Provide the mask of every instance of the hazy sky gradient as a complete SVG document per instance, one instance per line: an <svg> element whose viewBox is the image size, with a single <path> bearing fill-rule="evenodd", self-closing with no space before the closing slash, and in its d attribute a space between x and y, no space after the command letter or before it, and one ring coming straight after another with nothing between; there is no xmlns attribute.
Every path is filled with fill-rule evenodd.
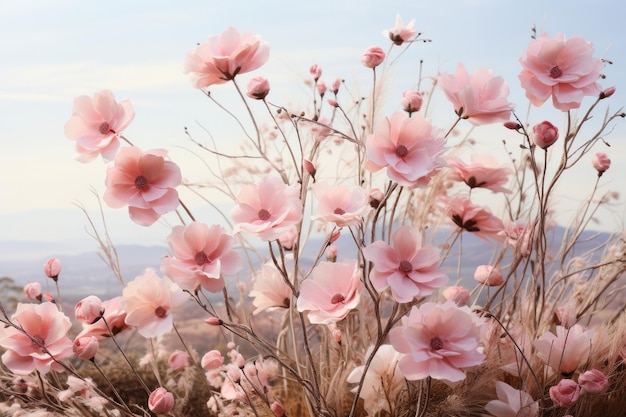
<svg viewBox="0 0 626 417"><path fill-rule="evenodd" d="M217 110L191 84L181 70L185 55L200 41L233 25L241 31L260 34L271 45L271 62L253 74L268 76L275 92L272 101L295 99L306 90L302 80L313 62L322 65L327 82L337 77L367 81L370 74L358 62L363 49L376 43L386 49L389 43L380 32L393 26L397 12L406 22L415 18L417 29L434 42L412 46L390 91L407 89L415 86L419 58L425 60L423 73L433 75L438 71L452 72L460 61L470 70L485 65L508 81L513 101L522 117L528 108L517 78L520 68L518 60L530 40L530 28L535 24L540 32L580 35L593 42L597 53L616 63L608 68L603 86L618 86L611 105L615 110L626 102L626 28L622 20L626 9L620 1L549 0L517 1L496 0L412 1L317 1L313 2L277 1L143 1L25 0L4 3L0 12L0 124L2 128L2 148L0 152L0 239L50 239L81 234L85 222L75 205L76 201L92 209L98 205L90 189L102 194L106 165L99 160L86 165L75 161L73 143L64 138L63 127L70 115L74 97L110 88L118 99L130 98L137 116L125 134L143 149L162 147L173 149L172 159L182 165L183 175L192 176L192 155L180 148L191 148L183 133L183 127L203 123L221 144L233 143L229 132L222 130ZM610 138L612 147L597 150L609 153L614 165L605 177L609 188L625 192L626 132L623 122ZM122 234L130 240L140 233L163 241L167 232L165 227L147 231L131 224ZM561 192L565 198L591 186L594 175L586 173ZM432 113L453 121L450 105L440 98ZM63 210L51 211L44 217L39 210L72 209L78 224L70 230ZM558 112L532 111L532 122L555 116L555 124L562 120ZM390 111L397 110L396 97L388 99ZM227 85L211 88L218 95L229 89ZM125 218L126 210L119 210L112 218Z"/></svg>

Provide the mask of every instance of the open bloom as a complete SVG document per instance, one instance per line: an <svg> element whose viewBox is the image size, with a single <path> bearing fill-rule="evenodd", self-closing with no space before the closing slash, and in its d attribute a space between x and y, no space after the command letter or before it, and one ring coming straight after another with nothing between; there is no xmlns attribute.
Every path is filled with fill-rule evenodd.
<svg viewBox="0 0 626 417"><path fill-rule="evenodd" d="M181 291L179 287L167 278L160 278L153 269L147 269L143 275L138 276L125 287L122 294L121 304L126 311L125 321L128 325L137 327L140 334L147 338L160 336L171 330L173 325L172 310L181 305L188 299L188 295Z"/></svg>
<svg viewBox="0 0 626 417"><path fill-rule="evenodd" d="M108 90L97 91L92 97L84 95L77 97L74 101L71 119L65 124L65 136L76 142L76 150L78 154L78 160L82 162L88 162L100 155L107 161L113 160L120 145L119 136L129 125L135 116L131 103L127 100L117 102L112 92Z"/></svg>
<svg viewBox="0 0 626 417"><path fill-rule="evenodd" d="M401 45L415 36L417 32L414 26L415 21L411 20L405 27L399 13L396 17L395 25L392 29L383 31L383 35L387 37L396 45Z"/></svg>
<svg viewBox="0 0 626 417"><path fill-rule="evenodd" d="M537 351L537 356L541 359L556 372L564 374L569 374L575 371L580 363L586 361L591 347L593 335L593 329L585 330L580 324L576 324L568 329L562 326L556 326L556 335L548 331L533 343Z"/></svg>
<svg viewBox="0 0 626 417"><path fill-rule="evenodd" d="M479 125L503 122L509 120L513 105L508 102L509 88L502 77L494 77L491 70L482 67L475 70L470 76L463 64L459 63L454 74L441 73L438 78L438 84L448 99L453 104L456 114L461 118L466 119L475 126Z"/></svg>
<svg viewBox="0 0 626 417"><path fill-rule="evenodd" d="M320 219L326 222L333 222L339 227L344 227L356 225L361 223L363 215L369 207L369 192L364 188L357 186L351 188L342 185L331 187L326 182L318 182L312 186L314 194L318 201L318 213L320 214L312 219L316 220Z"/></svg>
<svg viewBox="0 0 626 417"><path fill-rule="evenodd" d="M398 362L403 355L399 354L390 344L385 344L380 346L374 355L372 360L367 370L359 396L364 399L365 404L365 409L368 410L368 414L372 415L381 410L391 412L392 401L401 390L405 387L406 383L405 379L398 367ZM363 375L365 366L358 366L351 371L347 378L347 383L359 383ZM369 358L373 351L373 346L369 346L366 352L364 358ZM352 392L356 392L357 388L353 388Z"/></svg>
<svg viewBox="0 0 626 417"><path fill-rule="evenodd" d="M101 319L92 324L84 324L83 329L76 337L76 339L88 336L94 336L100 339L113 336L128 328L128 325L125 323L126 313L120 302L121 298L119 296L102 302L102 309L105 311Z"/></svg>
<svg viewBox="0 0 626 417"><path fill-rule="evenodd" d="M368 160L366 166L369 170L374 172L387 167L387 176L400 185L412 187L423 187L442 167L446 165L441 156L445 149L445 140L439 136L439 131L433 127L429 121L420 114L410 118L404 113L396 112L377 125L373 134L367 138L366 149Z"/></svg>
<svg viewBox="0 0 626 417"><path fill-rule="evenodd" d="M494 216L488 208L472 204L468 198L461 196L455 197L441 197L441 209L452 219L453 223L463 230L473 233L477 236L484 239L497 237L499 233L503 231L504 227L503 223L498 217Z"/></svg>
<svg viewBox="0 0 626 417"><path fill-rule="evenodd" d="M70 320L66 315L59 311L55 304L48 302L38 304L18 304L15 314L11 317L11 321L21 328L20 330L10 326L0 326L0 345L6 350L2 356L2 363L15 374L27 374L35 370L45 374L51 370L61 371L65 368L55 361L61 361L73 355L73 343L66 335L71 326Z"/></svg>
<svg viewBox="0 0 626 417"><path fill-rule="evenodd" d="M372 284L376 290L380 292L390 287L394 299L399 302L408 302L417 297L424 297L431 294L446 283L448 279L445 273L438 266L440 259L439 250L431 246L422 247L422 239L418 230L410 226L401 226L394 231L391 237L392 245L382 241L375 241L363 249L363 255L369 261L375 263L370 275Z"/></svg>
<svg viewBox="0 0 626 417"><path fill-rule="evenodd" d="M509 181L509 177L512 173L512 169L506 166L499 164L497 159L489 155L475 155L471 155L469 163L462 161L461 159L452 157L447 159L448 166L452 169L451 175L451 179L464 182L471 188L485 188L495 192L500 192L507 193L511 191L505 186Z"/></svg>
<svg viewBox="0 0 626 417"><path fill-rule="evenodd" d="M282 275L272 263L265 263L260 270L255 276L249 296L254 298L252 303L256 307L252 314L257 314L267 309L282 308L289 308L291 303L292 291L285 281Z"/></svg>
<svg viewBox="0 0 626 417"><path fill-rule="evenodd" d="M580 37L576 36L566 40L564 34L557 34L553 40L548 34L544 33L530 43L527 50L520 59L523 69L519 76L522 86L526 91L526 96L534 106L541 106L548 98L552 97L554 107L563 111L579 108L584 96L598 96L602 90L598 82L603 65L601 60L593 56L594 49L591 43Z"/></svg>
<svg viewBox="0 0 626 417"><path fill-rule="evenodd" d="M311 323L324 324L334 323L346 317L350 311L358 306L360 299L359 291L363 287L360 278L360 269L355 261L347 260L340 263L336 262L322 262L313 270L312 277L303 281L297 303L297 308L299 312L309 311L308 316Z"/></svg>
<svg viewBox="0 0 626 417"><path fill-rule="evenodd" d="M259 36L248 33L240 33L232 27L225 30L222 34L210 36L206 42L201 43L192 51L188 54L184 64L184 72L191 74L194 87L201 88L224 83L235 78L236 75L252 71L262 66L269 59L269 45L261 40Z"/></svg>
<svg viewBox="0 0 626 417"><path fill-rule="evenodd" d="M182 179L179 167L174 163L165 159L168 152L161 150L152 150L144 152L135 147L126 147L120 151L115 160L114 166L107 169L106 184L107 188L102 198L111 208L120 208L128 204L130 217L134 222L143 226L149 226L158 220L161 215L178 208L179 203L178 194L175 188L180 184Z"/></svg>
<svg viewBox="0 0 626 417"><path fill-rule="evenodd" d="M427 302L418 307L414 306L408 315L402 318L401 324L391 330L389 335L391 343L398 352L405 354L399 363L399 367L407 380L420 380L429 376L445 382L458 382L465 378L464 370L482 363L484 356L481 350L481 341L484 334L486 325L483 320L473 314L467 306L459 307L452 300L441 303Z"/></svg>
<svg viewBox="0 0 626 417"><path fill-rule="evenodd" d="M496 381L496 391L498 400L489 401L485 406L485 410L495 417L537 417L539 410L539 404L529 394L524 391L516 389L501 381Z"/></svg>
<svg viewBox="0 0 626 417"><path fill-rule="evenodd" d="M242 269L242 258L233 248L235 240L224 228L218 225L209 226L200 222L193 222L185 226L179 225L174 227L167 239L173 256L166 256L163 260L160 270L182 288L189 291L195 291L199 286L211 292L220 292L224 287L223 274L230 275L235 274Z"/></svg>
<svg viewBox="0 0 626 417"><path fill-rule="evenodd" d="M302 204L297 187L285 185L280 178L267 176L258 183L242 187L237 199L237 204L231 211L231 216L235 222L233 232L237 233L241 231L255 235L266 241L278 239L281 235L289 230L290 226L297 224L302 218Z"/></svg>

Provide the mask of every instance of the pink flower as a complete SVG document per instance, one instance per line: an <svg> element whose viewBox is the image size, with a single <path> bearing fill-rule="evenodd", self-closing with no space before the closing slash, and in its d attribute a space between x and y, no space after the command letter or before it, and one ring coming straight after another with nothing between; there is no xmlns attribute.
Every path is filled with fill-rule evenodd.
<svg viewBox="0 0 626 417"><path fill-rule="evenodd" d="M61 271L62 265L60 260L56 258L49 258L44 265L44 272L46 276L56 281L57 281L59 275Z"/></svg>
<svg viewBox="0 0 626 417"><path fill-rule="evenodd" d="M98 339L94 336L84 336L75 339L73 343L73 351L76 356L81 359L86 360L91 360L95 357L99 350L99 343Z"/></svg>
<svg viewBox="0 0 626 417"><path fill-rule="evenodd" d="M270 405L270 409L275 417L281 417L285 416L285 410L283 406L280 402L275 401Z"/></svg>
<svg viewBox="0 0 626 417"><path fill-rule="evenodd" d="M235 240L224 228L218 225L207 226L206 224L198 222L192 222L186 226L179 225L174 227L167 239L173 255L164 257L160 270L184 290L193 291L197 290L200 286L210 292L220 292L225 286L223 275L234 275L242 269L242 258L233 248Z"/></svg>
<svg viewBox="0 0 626 417"><path fill-rule="evenodd" d="M466 305L468 302L470 297L470 293L466 288L458 286L451 286L442 290L442 295L446 300L450 300L456 303L457 305L462 306Z"/></svg>
<svg viewBox="0 0 626 417"><path fill-rule="evenodd" d="M555 313L560 323L563 327L568 328L572 327L577 321L577 315L576 308L569 304L568 305L560 306L555 309Z"/></svg>
<svg viewBox="0 0 626 417"><path fill-rule="evenodd" d="M331 86L331 90L335 95L338 94L338 93L341 83L344 81L340 78L336 78L333 82Z"/></svg>
<svg viewBox="0 0 626 417"><path fill-rule="evenodd" d="M522 221L518 221L514 222L508 222L505 226L504 230L497 234L505 237L509 246L514 248L519 251L522 256L527 256L531 253L532 247L532 243L534 232L533 225Z"/></svg>
<svg viewBox="0 0 626 417"><path fill-rule="evenodd" d="M115 164L107 170L106 184L107 188L103 197L106 203L113 208L120 208L128 204L131 219L138 224L145 226L151 225L158 220L161 215L178 208L179 203L178 194L175 189L182 181L180 170L176 164L165 159L168 152L161 150L152 150L144 152L135 147L126 147L120 151L115 160Z"/></svg>
<svg viewBox="0 0 626 417"><path fill-rule="evenodd" d="M429 376L448 383L458 382L465 378L464 370L482 363L485 355L481 352L481 340L485 331L486 325L483 320L474 315L468 307L460 307L450 300L443 303L426 302L418 307L414 306L408 316L403 317L400 325L392 329L389 335L391 343L397 351L406 355L399 361L399 367L407 380L420 380Z"/></svg>
<svg viewBox="0 0 626 417"><path fill-rule="evenodd" d="M600 371L596 369L593 369L586 371L578 377L578 383L581 387L584 393L595 394L600 394L605 392L608 385L608 381L606 376Z"/></svg>
<svg viewBox="0 0 626 417"><path fill-rule="evenodd" d="M410 114L416 112L420 110L423 102L422 96L420 92L413 90L409 90L402 93L401 103L403 110Z"/></svg>
<svg viewBox="0 0 626 417"><path fill-rule="evenodd" d="M318 81L322 74L322 67L317 64L313 64L309 69L310 74L313 76L314 80L314 81Z"/></svg>
<svg viewBox="0 0 626 417"><path fill-rule="evenodd" d="M244 186L239 193L237 204L231 211L231 216L235 222L233 233L244 232L259 236L264 241L276 240L292 226L298 223L302 218L302 203L297 188L285 184L277 177L267 176L258 183Z"/></svg>
<svg viewBox="0 0 626 417"><path fill-rule="evenodd" d="M41 284L37 282L33 282L25 285L23 291L27 298L31 299L32 300L36 300L34 299L41 301L42 297L42 295Z"/></svg>
<svg viewBox="0 0 626 417"><path fill-rule="evenodd" d="M221 84L233 79L237 75L252 71L262 66L269 59L269 46L257 36L247 33L240 34L235 28L228 28L220 35L211 35L207 41L198 45L193 51L188 54L184 64L184 71L191 74L193 85L197 88L208 87L215 84Z"/></svg>
<svg viewBox="0 0 626 417"><path fill-rule="evenodd" d="M385 58L385 54L383 50L379 47L375 46L371 46L365 50L361 58L361 64L366 67L373 69L379 65L383 62Z"/></svg>
<svg viewBox="0 0 626 417"><path fill-rule="evenodd" d="M83 325L83 330L77 335L76 339L87 336L94 336L99 339L110 337L112 332L114 336L129 327L125 322L126 312L120 303L121 297L117 296L112 299L103 301L102 306L104 311L103 318L90 325ZM111 331L110 333L107 328L107 324Z"/></svg>
<svg viewBox="0 0 626 417"><path fill-rule="evenodd" d="M189 364L190 357L188 353L184 351L179 350L175 350L168 358L168 364L171 369L175 371L181 370L188 366Z"/></svg>
<svg viewBox="0 0 626 417"><path fill-rule="evenodd" d="M282 275L272 263L267 263L262 266L260 271L255 276L249 296L254 298L252 303L255 308L252 314L257 314L267 309L284 308L289 308L291 303L292 291L285 281Z"/></svg>
<svg viewBox="0 0 626 417"><path fill-rule="evenodd" d="M502 122L509 120L513 105L508 102L509 88L502 77L494 77L490 69L480 67L470 76L464 66L459 63L454 74L441 73L438 78L438 84L448 99L453 104L456 114L461 118L466 119L475 126L479 125Z"/></svg>
<svg viewBox="0 0 626 417"><path fill-rule="evenodd" d="M567 375L575 371L580 363L587 360L592 343L593 333L593 329L584 330L581 325L576 324L568 329L562 326L556 326L556 335L548 331L533 343L537 351L537 356L541 359L556 372Z"/></svg>
<svg viewBox="0 0 626 417"><path fill-rule="evenodd" d="M316 87L317 85L317 90L320 96L323 97L325 94L327 90L327 84L323 81L321 80L317 82Z"/></svg>
<svg viewBox="0 0 626 417"><path fill-rule="evenodd" d="M550 397L555 405L565 408L569 408L575 405L580 395L581 386L571 379L561 379L556 386L550 387L549 392Z"/></svg>
<svg viewBox="0 0 626 417"><path fill-rule="evenodd" d="M533 126L531 134L531 138L534 144L538 146L543 149L547 149L548 147L555 143L559 135L558 128L548 121L544 121L540 123Z"/></svg>
<svg viewBox="0 0 626 417"><path fill-rule="evenodd" d="M599 96L600 99L605 99L610 97L615 93L616 89L615 85L611 87L609 87L602 91Z"/></svg>
<svg viewBox="0 0 626 417"><path fill-rule="evenodd" d="M341 185L333 187L324 182L318 182L312 186L313 193L318 201L318 215L313 217L313 220L321 220L325 222L333 222L339 227L347 227L357 225L362 222L362 217L369 207L369 192L365 189L359 186L349 187Z"/></svg>
<svg viewBox="0 0 626 417"><path fill-rule="evenodd" d="M592 165L598 172L599 177L606 171L610 168L611 162L610 158L604 153L596 153L592 159Z"/></svg>
<svg viewBox="0 0 626 417"><path fill-rule="evenodd" d="M0 326L0 346L6 349L2 357L3 364L16 375L28 374L36 370L44 375L51 370L61 371L65 369L56 361L61 361L73 355L72 341L67 337L67 333L71 326L70 320L66 315L59 311L55 304L48 302L38 304L27 304L19 303L16 310L10 320L22 329L9 326Z"/></svg>
<svg viewBox="0 0 626 417"><path fill-rule="evenodd" d="M510 192L506 185L509 181L509 177L512 173L512 169L498 163L498 160L490 155L471 155L470 159L471 163L467 163L457 158L448 158L446 163L452 168L451 179L458 181L462 181L471 188L485 188L495 192L501 192L506 193Z"/></svg>
<svg viewBox="0 0 626 417"><path fill-rule="evenodd" d="M446 283L448 279L445 273L438 266L440 259L439 250L431 246L422 247L422 238L420 232L412 226L401 226L394 231L391 237L392 246L383 241L375 241L363 249L363 254L366 259L374 264L370 277L373 286L379 293L390 287L393 298L400 303L408 302L416 298L421 298L429 295Z"/></svg>
<svg viewBox="0 0 626 417"><path fill-rule="evenodd" d="M405 27L399 14L396 17L395 25L392 29L384 31L383 34L387 37L396 45L401 45L405 42L409 40L416 35L416 31L414 25L414 20L411 20Z"/></svg>
<svg viewBox="0 0 626 417"><path fill-rule="evenodd" d="M224 358L221 353L217 350L211 350L203 355L201 362L201 366L206 372L211 371L217 369L222 366L224 362Z"/></svg>
<svg viewBox="0 0 626 417"><path fill-rule="evenodd" d="M148 400L148 404L150 411L156 414L164 414L168 413L173 409L175 400L173 394L167 391L165 388L159 387L151 393Z"/></svg>
<svg viewBox="0 0 626 417"><path fill-rule="evenodd" d="M308 317L311 323L322 324L327 324L339 321L346 317L350 311L358 306L360 299L359 292L362 286L360 279L360 269L355 261L347 260L341 263L333 262L322 262L313 270L312 277L303 281L297 303L297 310L301 312L309 310Z"/></svg>
<svg viewBox="0 0 626 417"><path fill-rule="evenodd" d="M445 166L445 162L440 156L445 150L445 140L439 136L439 131L433 128L429 121L420 114L410 118L405 114L396 112L377 125L373 134L367 138L366 149L368 160L366 166L369 170L374 172L386 167L388 177L402 186L417 187L424 187L441 167Z"/></svg>
<svg viewBox="0 0 626 417"><path fill-rule="evenodd" d="M503 280L502 275L499 269L490 265L481 265L476 268L474 275L474 279L478 282L485 285L490 286L499 286L503 284Z"/></svg>
<svg viewBox="0 0 626 417"><path fill-rule="evenodd" d="M108 90L97 91L92 97L84 95L78 97L74 100L72 116L65 125L65 135L71 140L76 141L76 150L78 154L78 160L82 162L89 162L99 155L106 161L113 160L120 145L119 136L129 125L135 116L131 103L127 100L117 102L112 92Z"/></svg>
<svg viewBox="0 0 626 417"><path fill-rule="evenodd" d="M391 410L389 401L395 399L397 395L406 385L406 381L398 367L398 362L403 355L399 353L389 344L383 344L377 350L367 370L359 396L364 399L364 405L369 415L373 415L383 410L389 413ZM351 371L347 378L347 382L353 384L359 383L363 375L365 366L358 366ZM365 353L364 360L370 357L373 352L373 346L369 346ZM353 388L351 392L356 392L357 388Z"/></svg>
<svg viewBox="0 0 626 417"><path fill-rule="evenodd" d="M452 219L453 223L463 230L469 232L474 233L475 235L484 239L491 238L497 238L498 234L505 228L501 220L492 214L488 208L472 204L468 198L461 196L456 197L441 197L441 209Z"/></svg>
<svg viewBox="0 0 626 417"><path fill-rule="evenodd" d="M538 416L539 410L539 405L537 401L534 401L530 395L524 391L518 390L503 382L497 380L496 385L496 391L498 400L489 401L485 406L485 410L495 417L534 417Z"/></svg>
<svg viewBox="0 0 626 417"><path fill-rule="evenodd" d="M289 229L289 230L281 235L278 240L279 240L280 245L282 246L284 250L289 251L293 250L296 243L297 238L297 234L293 229Z"/></svg>
<svg viewBox="0 0 626 417"><path fill-rule="evenodd" d="M253 78L248 82L247 87L247 96L253 99L260 100L264 99L268 94L270 90L270 86L269 81L264 77L258 76Z"/></svg>
<svg viewBox="0 0 626 417"><path fill-rule="evenodd" d="M168 278L160 278L153 269L146 269L143 275L138 276L125 287L122 293L121 305L126 311L125 324L137 327L139 333L147 338L160 336L170 331L173 325L172 310L181 305L188 299L188 295L181 291L179 287L171 282Z"/></svg>
<svg viewBox="0 0 626 417"><path fill-rule="evenodd" d="M579 108L584 96L599 96L601 88L597 81L600 75L603 65L600 59L593 57L594 49L591 43L578 36L566 40L564 34L557 34L553 40L545 33L530 43L527 50L520 59L523 69L519 75L522 87L526 90L526 96L534 106L540 106L551 96L555 108L564 111Z"/></svg>
<svg viewBox="0 0 626 417"><path fill-rule="evenodd" d="M104 308L102 302L99 297L92 295L83 299L76 304L75 309L75 317L77 320L87 324L92 324L103 316Z"/></svg>

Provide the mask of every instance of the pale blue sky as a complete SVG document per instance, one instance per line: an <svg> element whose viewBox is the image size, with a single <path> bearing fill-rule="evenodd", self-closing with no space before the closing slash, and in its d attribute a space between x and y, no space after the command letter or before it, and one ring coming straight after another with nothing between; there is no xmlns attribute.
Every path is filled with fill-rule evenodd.
<svg viewBox="0 0 626 417"><path fill-rule="evenodd" d="M361 52L373 43L387 48L388 43L380 32L392 27L398 12L405 22L415 18L417 27L433 44L415 45L396 80L399 91L414 86L418 58L425 59L424 73L434 74L439 70L451 72L460 61L470 70L485 65L508 81L511 92L510 100L518 104L518 111L524 115L527 106L517 78L520 68L518 60L528 43L533 24L541 31L583 36L594 43L597 55L611 59L616 64L607 68L605 86L616 85L618 89L611 106L616 109L626 101L626 27L622 20L626 10L620 1L548 0L516 1L501 0L375 1L370 0L297 2L293 1L146 1L24 0L3 3L0 13L0 124L2 131L0 157L0 239L55 239L60 235L74 237L81 234L84 221L73 203L96 206L89 187L102 193L106 165L99 161L85 165L74 161L73 144L63 136L63 126L70 115L74 97L108 87L120 98L130 98L138 115L126 134L142 148L162 147L174 148L180 159L189 154L177 148L188 147L182 128L201 121L219 140L229 142L231 138L221 132L215 110L199 92L193 90L181 67L187 52L210 34L220 33L229 26L261 35L271 46L270 62L254 74L266 75L281 94L276 101L301 93L309 65L321 64L328 82L338 75L348 80L368 75L358 63ZM597 150L609 153L614 163L605 180L610 187L625 194L626 130L623 123L609 139L613 147ZM165 227L149 232L129 226L120 236L129 241L139 233L164 241ZM563 194L576 193L593 181L592 175L581 174ZM42 216L40 210L72 209L78 225L70 229L62 210ZM537 122L555 115L533 110L532 121ZM446 101L440 101L442 115L452 116Z"/></svg>

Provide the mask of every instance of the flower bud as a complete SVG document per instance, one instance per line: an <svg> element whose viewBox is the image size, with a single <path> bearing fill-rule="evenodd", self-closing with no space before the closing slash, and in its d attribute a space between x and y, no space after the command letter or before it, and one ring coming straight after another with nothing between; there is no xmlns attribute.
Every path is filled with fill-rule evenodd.
<svg viewBox="0 0 626 417"><path fill-rule="evenodd" d="M330 262L336 262L337 256L337 247L334 245L332 245L328 247L327 256L327 260Z"/></svg>
<svg viewBox="0 0 626 417"><path fill-rule="evenodd" d="M498 286L503 283L503 279L501 273L498 268L488 265L481 265L477 267L474 275L474 279L478 282L490 286Z"/></svg>
<svg viewBox="0 0 626 417"><path fill-rule="evenodd" d="M575 308L570 305L566 305L564 306L560 306L556 308L555 312L560 324L564 327L568 329L572 327L577 321L577 316Z"/></svg>
<svg viewBox="0 0 626 417"><path fill-rule="evenodd" d="M101 300L96 296L90 295L77 303L75 307L75 317L77 320L89 325L94 323L101 318L104 312L104 308Z"/></svg>
<svg viewBox="0 0 626 417"><path fill-rule="evenodd" d="M608 383L607 377L600 371L596 369L592 369L585 372L578 377L578 384L580 385L583 392L591 394L600 394L606 391Z"/></svg>
<svg viewBox="0 0 626 417"><path fill-rule="evenodd" d="M312 162L306 159L304 159L303 162L303 166L306 172L315 180L316 168Z"/></svg>
<svg viewBox="0 0 626 417"><path fill-rule="evenodd" d="M319 80L322 74L322 68L318 64L314 64L310 67L309 71L312 76L313 76L314 80L315 81Z"/></svg>
<svg viewBox="0 0 626 417"><path fill-rule="evenodd" d="M546 149L550 146L555 143L559 135L558 128L548 121L544 121L540 123L533 126L531 136L532 141L538 146L543 149Z"/></svg>
<svg viewBox="0 0 626 417"><path fill-rule="evenodd" d="M508 121L504 123L504 127L511 130L518 130L522 127L518 122L514 121Z"/></svg>
<svg viewBox="0 0 626 417"><path fill-rule="evenodd" d="M62 265L60 260L56 258L50 258L44 265L44 272L47 276L55 281L57 281L59 274L60 274Z"/></svg>
<svg viewBox="0 0 626 417"><path fill-rule="evenodd" d="M206 319L205 318L205 323L206 323L213 326L219 326L223 324L222 320L216 317L210 317Z"/></svg>
<svg viewBox="0 0 626 417"><path fill-rule="evenodd" d="M159 387L151 393L148 400L148 404L150 411L156 414L165 414L171 412L174 406L174 397L172 393L168 392L165 388Z"/></svg>
<svg viewBox="0 0 626 417"><path fill-rule="evenodd" d="M99 349L99 344L98 340L96 336L86 336L75 339L73 343L73 351L76 356L81 359L86 360L92 360L96 355Z"/></svg>
<svg viewBox="0 0 626 417"><path fill-rule="evenodd" d="M569 408L576 404L580 394L581 386L571 379L561 379L557 385L550 388L549 393L551 399L556 405L565 408Z"/></svg>
<svg viewBox="0 0 626 417"><path fill-rule="evenodd" d="M253 78L248 82L247 87L247 96L253 99L260 100L264 99L270 91L270 86L269 82L266 78L261 76L258 76Z"/></svg>
<svg viewBox="0 0 626 417"><path fill-rule="evenodd" d="M317 85L317 89L320 96L323 97L325 94L327 90L327 84L323 81L318 81Z"/></svg>
<svg viewBox="0 0 626 417"><path fill-rule="evenodd" d="M175 350L168 358L168 365L172 370L177 371L183 369L189 365L189 360L190 358L188 353L184 351L179 350Z"/></svg>
<svg viewBox="0 0 626 417"><path fill-rule="evenodd" d="M285 410L281 403L276 401L270 405L270 408L275 417L284 417L285 415Z"/></svg>
<svg viewBox="0 0 626 417"><path fill-rule="evenodd" d="M336 78L333 82L331 86L331 91L336 95L338 92L342 81L340 78Z"/></svg>
<svg viewBox="0 0 626 417"><path fill-rule="evenodd" d="M612 87L609 87L601 92L599 96L599 99L603 99L607 98L611 96L615 93L616 89L613 85Z"/></svg>
<svg viewBox="0 0 626 417"><path fill-rule="evenodd" d="M421 108L423 101L422 95L418 91L412 90L407 91L403 92L401 102L403 109L410 114L419 111Z"/></svg>
<svg viewBox="0 0 626 417"><path fill-rule="evenodd" d="M36 282L31 282L33 283L28 283L24 288L23 290L26 297L32 300L36 299L40 301L42 300L42 294L41 287L40 283Z"/></svg>
<svg viewBox="0 0 626 417"><path fill-rule="evenodd" d="M292 229L289 229L289 230L281 235L278 240L279 240L280 245L282 246L284 250L289 251L293 249L296 241L297 236L296 232Z"/></svg>
<svg viewBox="0 0 626 417"><path fill-rule="evenodd" d="M339 103L336 100L332 99L328 98L330 99L327 99L328 104L332 107L336 107L335 108L339 107Z"/></svg>
<svg viewBox="0 0 626 417"><path fill-rule="evenodd" d="M374 68L381 64L385 58L385 54L382 48L375 46L371 46L365 50L361 58L361 62L365 67L370 68Z"/></svg>
<svg viewBox="0 0 626 417"><path fill-rule="evenodd" d="M329 240L329 244L331 244L335 242L341 235L341 230L339 229L337 229L332 232Z"/></svg>
<svg viewBox="0 0 626 417"><path fill-rule="evenodd" d="M444 289L442 292L443 297L447 300L453 301L459 306L463 306L467 304L469 300L470 296L469 292L466 288L458 286L452 286Z"/></svg>
<svg viewBox="0 0 626 417"><path fill-rule="evenodd" d="M369 205L375 209L379 207L384 198L384 194L381 190L377 188L373 188L370 192L369 197Z"/></svg>
<svg viewBox="0 0 626 417"><path fill-rule="evenodd" d="M204 355L201 360L201 365L204 370L207 371L213 370L218 368L224 363L224 358L221 353L217 350L211 350Z"/></svg>
<svg viewBox="0 0 626 417"><path fill-rule="evenodd" d="M601 176L605 171L609 169L611 162L610 158L604 153L596 153L592 159L592 165L598 172L598 176Z"/></svg>

